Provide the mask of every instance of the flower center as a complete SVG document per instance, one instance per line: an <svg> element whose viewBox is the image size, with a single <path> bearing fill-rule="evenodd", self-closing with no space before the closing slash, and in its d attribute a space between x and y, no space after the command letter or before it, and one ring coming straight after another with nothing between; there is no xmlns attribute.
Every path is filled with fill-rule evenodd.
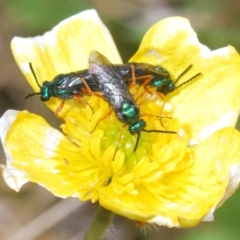
<svg viewBox="0 0 240 240"><path fill-rule="evenodd" d="M169 192L165 197L170 198L174 197L171 190L166 182L170 178L177 172L182 171L192 165L191 152L187 146L187 141L179 138L178 134L172 134L161 132L140 132L140 138L135 153L134 149L137 139L137 134L132 134L126 126L116 118L114 113L109 114L109 108L108 103L97 97L91 97L88 102L94 110L94 114L88 106L87 106L69 113L63 126L63 130L75 144L77 144L86 158L87 166L91 161L96 170L93 176L88 176L95 179L95 183L90 186L86 190L85 194L89 193L90 189L103 188L112 184L115 193L120 194L126 192L132 195L138 194L139 188L146 187L152 194L156 193L156 186L158 193ZM174 131L178 132L178 121L171 118L171 112L162 109L163 101L154 94L150 97L145 94L137 100L140 108L140 118L146 122L145 129L149 130Z"/></svg>

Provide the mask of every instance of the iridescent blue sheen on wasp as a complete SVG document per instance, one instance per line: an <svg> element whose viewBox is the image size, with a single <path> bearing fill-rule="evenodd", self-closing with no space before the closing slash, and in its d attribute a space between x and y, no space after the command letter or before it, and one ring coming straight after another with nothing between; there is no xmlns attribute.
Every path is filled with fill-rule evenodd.
<svg viewBox="0 0 240 240"><path fill-rule="evenodd" d="M135 145L134 152L136 151L140 139L140 135L141 131L150 132L177 134L173 131L155 130L149 130L145 129L147 123L142 119L140 119L140 111L139 107L133 98L130 92L122 74L115 66L111 64L109 60L97 51L92 51L89 57L89 72L98 87L100 92L104 98L109 104L112 109L115 113L118 120L129 126L128 129L131 134L137 134L137 140Z"/></svg>
<svg viewBox="0 0 240 240"><path fill-rule="evenodd" d="M44 81L41 87L39 83L36 76L31 63L28 64L32 72L36 82L40 89L40 91L26 95L25 98L26 99L34 95L40 95L41 101L48 101L52 97L56 97L62 100L62 102L54 113L57 115L57 117L64 104L65 100L74 99L78 100L78 101L87 105L93 110L91 106L86 102L81 99L84 95L93 95L98 88L92 80L91 74L90 76L87 71L83 70L84 71L78 71L65 74L60 74L55 77L52 81Z"/></svg>

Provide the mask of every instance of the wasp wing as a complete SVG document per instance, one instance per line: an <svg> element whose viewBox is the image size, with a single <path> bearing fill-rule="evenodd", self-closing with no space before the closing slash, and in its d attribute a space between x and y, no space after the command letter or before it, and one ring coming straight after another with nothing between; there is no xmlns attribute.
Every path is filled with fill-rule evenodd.
<svg viewBox="0 0 240 240"><path fill-rule="evenodd" d="M126 103L136 107L136 114L139 114L139 109L137 105L129 91L126 83L123 78L122 74L118 71L116 67L114 67L108 59L97 51L92 51L89 57L89 73L92 75L93 79L98 86L99 90L114 111L120 121L126 122L122 114L123 108L123 104Z"/></svg>

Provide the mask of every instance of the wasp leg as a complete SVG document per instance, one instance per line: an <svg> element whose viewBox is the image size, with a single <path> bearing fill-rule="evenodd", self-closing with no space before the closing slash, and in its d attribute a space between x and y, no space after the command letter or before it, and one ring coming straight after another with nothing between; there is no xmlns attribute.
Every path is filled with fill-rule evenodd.
<svg viewBox="0 0 240 240"><path fill-rule="evenodd" d="M130 89L134 86L136 85L136 79L134 67L135 66L131 65L131 69L132 77L127 79L127 81L126 81L128 85L128 89ZM137 95L139 88L139 84L136 91L136 92L131 95L134 97ZM130 80L130 84L128 84L128 80Z"/></svg>
<svg viewBox="0 0 240 240"><path fill-rule="evenodd" d="M59 105L54 114L55 114L56 117L60 119L60 120L64 122L64 119L57 114L60 112L64 105L65 101L63 99L60 105Z"/></svg>
<svg viewBox="0 0 240 240"><path fill-rule="evenodd" d="M162 113L166 103L166 101L165 97L161 92L157 91L157 96L158 94L159 98L161 98L163 102L160 112L160 116L161 116ZM163 125L162 118L160 117L160 122L163 127Z"/></svg>
<svg viewBox="0 0 240 240"><path fill-rule="evenodd" d="M136 78L137 80L144 79L145 79L141 84L141 85L146 86L149 84L150 81L151 83L152 77L151 75L142 75L144 76L140 76Z"/></svg>
<svg viewBox="0 0 240 240"><path fill-rule="evenodd" d="M81 99L82 98L78 95L73 95L74 100L75 99L80 103L82 103L86 105L91 109L93 114L94 114L94 110L91 105L87 102Z"/></svg>
<svg viewBox="0 0 240 240"><path fill-rule="evenodd" d="M93 95L93 91L92 91L84 78L81 78L82 81L87 90L90 95Z"/></svg>
<svg viewBox="0 0 240 240"><path fill-rule="evenodd" d="M155 117L160 119L160 123L163 128L164 128L162 121L162 118L172 119L172 117L157 115L145 113L143 113L139 115L141 116L139 117L152 116L150 117Z"/></svg>
<svg viewBox="0 0 240 240"><path fill-rule="evenodd" d="M137 81L136 80L146 79L142 82L140 82L139 81L138 86L144 86L144 88L148 94L149 93L151 95L153 94L152 91L151 92L147 86L148 84L152 79L152 76L150 75L142 75L144 76L139 76L135 77L135 80L133 80L134 84L133 86L132 82L128 87L129 89L136 84ZM139 88L138 88L135 94L133 95L136 95ZM134 78L130 78L131 81Z"/></svg>
<svg viewBox="0 0 240 240"><path fill-rule="evenodd" d="M138 96L136 99L137 102L145 93L146 95L146 92L151 95L148 97L151 97L153 93L146 87L144 87L144 91L139 95ZM147 98L138 104L139 106L148 101L150 99L148 98Z"/></svg>
<svg viewBox="0 0 240 240"><path fill-rule="evenodd" d="M142 82L138 84L140 85L144 85L143 86L149 85L147 84L152 80L152 76L151 75L135 76L135 72L133 70L132 74L133 73L131 78L128 79L131 81L132 81L131 84L128 85L129 90L132 86L136 85L137 81L136 80L146 79Z"/></svg>
<svg viewBox="0 0 240 240"><path fill-rule="evenodd" d="M135 72L134 67L135 66L131 65L131 69L132 77L128 79L132 81L131 82L128 86L128 89L131 89L134 85L135 87L136 81Z"/></svg>
<svg viewBox="0 0 240 240"><path fill-rule="evenodd" d="M104 117L100 119L94 128L90 133L93 133L96 129L100 122L111 115L113 111L114 110L110 110Z"/></svg>
<svg viewBox="0 0 240 240"><path fill-rule="evenodd" d="M84 88L81 90L83 90L86 95L96 96L103 99L105 98L101 95L92 91L84 78L81 78L82 81L85 87L85 89ZM86 89L88 91L84 91Z"/></svg>
<svg viewBox="0 0 240 240"><path fill-rule="evenodd" d="M140 113L140 117L151 116L152 117L161 118L165 118L172 119L172 117L162 116L151 114L146 113L142 113L141 115Z"/></svg>
<svg viewBox="0 0 240 240"><path fill-rule="evenodd" d="M144 83L140 83L137 85L139 85L136 92L133 95L133 97L137 95L139 88L140 85L146 86L152 79L152 76L151 75L135 76L134 66L132 65L131 64L131 69L132 77L127 80L129 80L132 82L128 85L128 89L130 89L134 86L136 85L136 80L146 79L142 82Z"/></svg>
<svg viewBox="0 0 240 240"><path fill-rule="evenodd" d="M92 92L89 94L88 90L85 88L83 88L81 89L84 95L89 96L94 96L98 97L102 99L104 99L104 98L101 94L93 92Z"/></svg>
<svg viewBox="0 0 240 240"><path fill-rule="evenodd" d="M122 137L123 132L127 125L125 123L124 125L123 123L122 128L119 135L116 147L115 152L113 157L113 161L115 157L119 146L120 141Z"/></svg>
<svg viewBox="0 0 240 240"><path fill-rule="evenodd" d="M85 93L83 94L87 95L96 96L103 99L105 98L100 94L96 93L92 91L84 78L81 78L82 81L85 87L85 88L80 89ZM78 101L85 104L90 107L93 113L94 113L94 110L90 104L83 100L77 95L72 96Z"/></svg>

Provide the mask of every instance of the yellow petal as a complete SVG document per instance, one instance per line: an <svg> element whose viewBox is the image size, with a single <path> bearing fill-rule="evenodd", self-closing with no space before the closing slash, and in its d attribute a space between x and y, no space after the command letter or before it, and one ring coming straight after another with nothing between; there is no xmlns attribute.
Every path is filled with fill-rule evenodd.
<svg viewBox="0 0 240 240"><path fill-rule="evenodd" d="M121 63L121 59L111 36L107 28L103 24L99 18L95 10L87 10L68 18L61 22L50 31L45 33L44 35L31 38L26 38L14 37L11 44L12 51L15 59L18 65L30 84L36 92L39 92L39 88L29 67L29 63L32 63L33 68L40 84L41 84L46 80L50 81L57 75L63 73L67 73L88 68L88 58L89 54L92 50L96 50L103 54L113 63ZM79 107L80 104L73 101L67 101L59 114L63 118L72 107ZM46 103L51 110L55 112L57 108L60 104L61 100L53 98Z"/></svg>
<svg viewBox="0 0 240 240"><path fill-rule="evenodd" d="M180 80L177 85L187 80L191 77L200 72L202 75L178 89L171 94L167 95L167 98L173 106L173 115L179 119L181 125L187 132L190 137L190 143L195 144L205 139L219 129L229 126L235 126L239 114L240 104L240 57L234 48L230 46L212 51L198 41L197 36L191 27L187 19L180 17L171 17L163 20L154 25L145 35L138 51L130 61L145 62L161 65L169 71L172 79L175 80L191 63L193 66Z"/></svg>
<svg viewBox="0 0 240 240"><path fill-rule="evenodd" d="M194 149L193 163L191 167L187 168L180 172L173 172L165 173L163 177L159 178L158 182L155 181L156 186L154 194L150 191L150 182L147 188L140 184L136 187L139 191L131 193L115 191L112 184L101 190L100 197L100 204L106 208L112 211L137 221L153 223L160 225L165 225L169 227L191 227L196 225L201 221L208 221L213 220L213 213L216 207L224 200L228 197L230 192L233 193L240 183L239 170L240 172L240 154L239 150L240 140L240 133L232 128L224 128L214 134Z"/></svg>
<svg viewBox="0 0 240 240"><path fill-rule="evenodd" d="M0 134L7 158L7 163L6 167L2 166L4 178L10 187L18 191L23 184L29 181L35 182L45 187L57 196L64 197L81 197L80 181L82 189L85 183L85 182L81 180L78 173L82 171L81 167L86 168L90 171L89 164L81 162L85 160L85 158L82 154L79 147L71 142L62 134L58 131L52 128L46 123L44 119L36 115L26 112L28 111L21 112L10 110L4 114L0 120L1 128Z"/></svg>

